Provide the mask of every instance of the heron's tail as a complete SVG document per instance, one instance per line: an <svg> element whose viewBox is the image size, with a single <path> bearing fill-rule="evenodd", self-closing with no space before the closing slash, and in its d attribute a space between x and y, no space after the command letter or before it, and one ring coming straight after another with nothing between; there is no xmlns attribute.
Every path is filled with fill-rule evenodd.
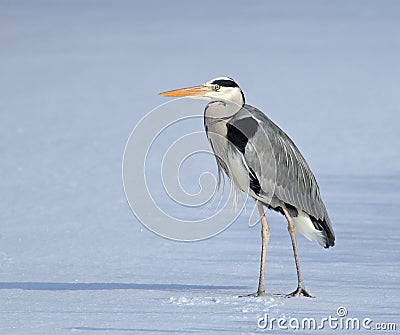
<svg viewBox="0 0 400 335"><path fill-rule="evenodd" d="M327 248L334 246L335 242L335 235L328 217L327 217L323 220L316 220L315 218L311 217L310 218L315 228L324 233L324 247Z"/></svg>
<svg viewBox="0 0 400 335"><path fill-rule="evenodd" d="M308 239L316 242L325 248L329 248L329 247L334 245L335 237L332 229L330 223L325 220L317 220L303 211L299 211L298 215L295 217L293 219L296 231L301 234Z"/></svg>

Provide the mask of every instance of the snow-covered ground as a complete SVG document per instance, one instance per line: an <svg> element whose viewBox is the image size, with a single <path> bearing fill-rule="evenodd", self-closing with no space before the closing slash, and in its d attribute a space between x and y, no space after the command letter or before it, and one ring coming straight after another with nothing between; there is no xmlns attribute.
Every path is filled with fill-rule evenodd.
<svg viewBox="0 0 400 335"><path fill-rule="evenodd" d="M381 322L394 323L400 330L400 264L398 211L400 199L400 102L400 3L396 1L269 1L249 3L234 1L169 2L163 5L148 1L10 1L2 0L0 7L0 334L127 334L197 333L202 334L293 333L294 319L315 318L317 322L330 316L345 320L371 318L371 328ZM337 242L335 248L324 250L300 236L299 249L306 288L317 298L286 299L281 295L295 289L296 279L289 239L283 218L273 213L269 214L272 237L268 252L266 285L270 295L264 298L237 298L242 294L254 292L257 286L260 244L259 226L248 228L248 210L228 229L216 237L195 243L174 242L155 235L142 226L133 215L126 201L121 178L122 155L130 132L144 115L166 100L156 93L169 89L198 84L219 75L230 75L239 82L249 103L262 109L294 139L316 174L336 232ZM188 161L182 177L185 187L190 187L201 167L215 164L210 160ZM275 321L272 330L261 330L266 313L269 319L283 317L289 330L280 329ZM183 133L202 129L202 120L178 127ZM337 333L325 323L325 328L310 333ZM170 211L184 217L185 210L171 205ZM338 307L347 308L348 316L337 317ZM372 330L367 333L396 333Z"/></svg>

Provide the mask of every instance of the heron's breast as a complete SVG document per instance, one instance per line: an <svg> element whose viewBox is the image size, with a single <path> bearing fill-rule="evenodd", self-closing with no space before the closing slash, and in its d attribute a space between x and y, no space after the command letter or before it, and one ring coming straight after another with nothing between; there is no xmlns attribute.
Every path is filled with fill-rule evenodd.
<svg viewBox="0 0 400 335"><path fill-rule="evenodd" d="M235 149L230 148L228 151L226 164L229 170L230 177L237 187L243 191L247 193L249 192L250 180L249 172L248 168L245 163L243 155L239 151Z"/></svg>

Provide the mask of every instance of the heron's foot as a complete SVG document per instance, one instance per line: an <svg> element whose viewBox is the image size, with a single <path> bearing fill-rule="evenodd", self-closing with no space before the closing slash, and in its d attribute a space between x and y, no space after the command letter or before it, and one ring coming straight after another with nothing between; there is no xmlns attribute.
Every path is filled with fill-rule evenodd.
<svg viewBox="0 0 400 335"><path fill-rule="evenodd" d="M246 295L242 295L238 297L240 298L245 297L258 297L265 296L267 295L265 291L264 290L262 291L258 291L258 292Z"/></svg>
<svg viewBox="0 0 400 335"><path fill-rule="evenodd" d="M302 296L311 298L315 298L307 292L304 287L298 286L298 288L294 291L293 292L286 295L286 297L290 298L293 297L297 297Z"/></svg>

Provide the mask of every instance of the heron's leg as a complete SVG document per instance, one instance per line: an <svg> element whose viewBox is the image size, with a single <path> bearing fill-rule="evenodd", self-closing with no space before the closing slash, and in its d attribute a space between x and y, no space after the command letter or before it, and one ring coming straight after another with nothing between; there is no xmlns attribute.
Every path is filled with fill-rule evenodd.
<svg viewBox="0 0 400 335"><path fill-rule="evenodd" d="M266 253L270 237L270 231L262 203L261 204L258 200L256 201L261 220L261 227L262 247L261 252L260 271L258 288L257 293L258 296L262 296L265 295L265 288L264 284L265 278L266 256Z"/></svg>
<svg viewBox="0 0 400 335"><path fill-rule="evenodd" d="M300 296L301 295L308 297L312 297L305 289L304 283L302 277L300 266L299 258L298 254L296 238L294 226L292 218L289 214L286 207L284 203L282 201L282 209L287 220L288 224L288 230L291 238L293 251L294 255L298 281L298 286L296 290L288 295L288 297Z"/></svg>
<svg viewBox="0 0 400 335"><path fill-rule="evenodd" d="M260 272L259 281L257 293L246 295L254 297L258 296L264 296L266 295L264 283L265 279L265 271L266 255L266 251L268 246L270 235L270 230L267 222L262 203L261 204L257 199L256 202L261 219L261 226L262 248L261 253Z"/></svg>

